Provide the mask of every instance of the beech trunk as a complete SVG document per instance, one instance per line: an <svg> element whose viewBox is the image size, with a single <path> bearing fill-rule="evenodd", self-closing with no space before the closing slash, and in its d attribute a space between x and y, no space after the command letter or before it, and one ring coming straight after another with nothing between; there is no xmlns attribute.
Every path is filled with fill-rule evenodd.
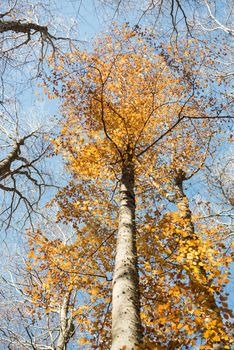
<svg viewBox="0 0 234 350"><path fill-rule="evenodd" d="M181 185L178 185L177 190L177 207L179 211L180 216L187 221L186 229L189 235L188 239L186 240L194 241L198 240L198 237L195 231L194 224L193 225L192 215L187 197L183 190L182 183L181 181ZM216 316L221 319L221 317L220 312L215 300L213 293L208 294L207 289L204 288L204 291L206 291L207 297L207 304L209 304L210 308L214 313L215 311ZM198 264L199 268L199 273L207 280L207 276L206 272L203 267ZM198 263L202 261L199 255L199 253L197 257ZM202 289L202 286L199 287Z"/></svg>
<svg viewBox="0 0 234 350"><path fill-rule="evenodd" d="M67 349L67 345L69 341L73 334L72 331L72 318L68 316L69 305L70 299L70 292L68 292L64 297L61 307L60 314L60 331L59 335L56 349L59 350L65 350Z"/></svg>
<svg viewBox="0 0 234 350"><path fill-rule="evenodd" d="M119 223L117 241L115 264L113 280L112 307L112 343L111 350L118 350L122 349L131 350L141 343L142 337L142 330L140 316L139 286L136 241L135 212L134 174L134 167L130 160L123 168L120 189Z"/></svg>
<svg viewBox="0 0 234 350"><path fill-rule="evenodd" d="M189 206L189 202L187 197L183 189L183 177L178 177L175 182L176 184L176 198L175 203L177 206L180 216L187 221L186 229L189 235L188 240L194 241L198 240L198 236L197 236L192 218L192 214ZM206 300L207 304L212 311L215 315L218 321L222 324L223 323L221 314L216 302L214 294L208 291L208 289L201 285L200 286L201 291L204 287L204 292L206 295ZM198 261L197 261L199 268L199 272L205 279L207 281L207 276L206 272L203 267L199 265L201 261L199 254L197 257ZM225 350L224 346L228 344L220 343L214 343L212 349L215 350ZM207 286L210 282L206 282Z"/></svg>

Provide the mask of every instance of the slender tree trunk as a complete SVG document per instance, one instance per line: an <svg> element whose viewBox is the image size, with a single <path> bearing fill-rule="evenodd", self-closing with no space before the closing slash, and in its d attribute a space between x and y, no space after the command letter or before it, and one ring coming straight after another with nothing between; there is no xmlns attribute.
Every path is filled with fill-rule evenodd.
<svg viewBox="0 0 234 350"><path fill-rule="evenodd" d="M72 336L73 335L71 330L72 326L72 318L68 317L68 313L70 298L71 294L69 291L64 297L61 307L60 314L60 332L58 340L56 349L59 350L65 350L67 349L67 345L69 341Z"/></svg>
<svg viewBox="0 0 234 350"><path fill-rule="evenodd" d="M179 182L178 180L177 182L176 191L177 196L176 203L179 213L180 216L185 220L186 224L186 232L188 233L188 237L186 239L187 243L192 242L195 250L198 243L198 237L195 231L194 224L192 218L192 214L189 206L189 202L187 197L183 190L183 181ZM214 295L210 292L208 292L208 289L204 287L204 292L206 292L207 302L210 306L210 309L215 312L218 317L220 318L220 312L215 300ZM207 282L207 275L202 265L198 264L202 262L202 260L199 254L196 257L199 269L199 273L203 278L204 282L206 282L206 286L210 282ZM199 285L199 289L203 289L201 285ZM197 280L196 283L197 285Z"/></svg>
<svg viewBox="0 0 234 350"><path fill-rule="evenodd" d="M142 332L140 316L139 286L136 244L135 211L134 176L134 167L131 160L123 167L120 189L119 227L118 231L115 264L113 280L112 313L112 343L111 350L116 350L125 349L130 350L135 349L136 345L140 344L142 339Z"/></svg>
<svg viewBox="0 0 234 350"><path fill-rule="evenodd" d="M183 189L183 184L184 178L180 176L175 180L176 186L176 192L175 203L178 209L180 216L185 219L186 225L186 232L188 233L188 237L186 239L187 243L192 242L195 250L198 243L198 237L196 233L193 221L188 199ZM191 273L190 279L192 284L195 288L199 286L199 290L204 292L206 299L206 303L208 307L213 313L221 325L223 323L221 314L213 293L208 290L209 282L207 278L207 273L201 264L202 260L199 254L196 255L197 265L196 265L199 269L199 273L201 277L201 281L198 281L195 277L195 281L193 281L193 276ZM226 344L220 343L214 343L212 349L215 350L223 350ZM200 282L203 280L203 283Z"/></svg>

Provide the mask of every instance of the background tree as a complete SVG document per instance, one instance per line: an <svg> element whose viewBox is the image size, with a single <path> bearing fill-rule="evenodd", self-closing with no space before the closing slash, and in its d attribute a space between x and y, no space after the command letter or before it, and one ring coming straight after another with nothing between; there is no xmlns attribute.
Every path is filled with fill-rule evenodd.
<svg viewBox="0 0 234 350"><path fill-rule="evenodd" d="M2 126L0 130L1 143L0 170L0 188L3 199L1 209L1 221L10 227L13 213L22 211L24 206L25 222L29 218L38 205L45 187L51 183L47 175L49 171L45 171L42 161L48 149L48 144L44 139L46 132L51 131L52 124L49 119L46 126L44 117L43 128L39 121L43 119L40 115L25 117L27 107L30 111L31 107L28 97L22 98L22 91L25 90L25 96L30 94L30 90L35 89L35 81L45 73L48 53L63 52L72 47L71 35L75 33L77 23L73 22L73 28L67 26L61 16L55 16L53 1L14 1L8 0L1 4L0 21L1 66L0 118ZM36 114L34 109L33 114Z"/></svg>
<svg viewBox="0 0 234 350"><path fill-rule="evenodd" d="M205 0L197 1L192 0L186 1L170 0L148 1L138 4L131 0L102 0L104 4L109 5L112 9L114 17L120 15L122 11L128 9L134 12L136 24L141 24L146 18L152 22L155 26L163 20L170 24L169 31L178 35L181 31L186 31L188 35L192 36L201 34L201 32L205 33L221 31L229 35L233 35L234 33L232 26L232 16L233 10L231 1L221 1L213 0L209 2Z"/></svg>
<svg viewBox="0 0 234 350"><path fill-rule="evenodd" d="M72 225L57 225L53 221L41 224L44 230L28 231L29 254L25 258L25 250L18 258L17 266L11 266L4 275L4 285L1 303L8 303L8 308L4 308L5 312L3 316L0 329L1 336L1 344L13 346L17 349L32 348L32 346L39 349L58 349L77 348L77 340L81 348L92 337L92 342L99 343L98 326L94 327L93 320L98 320L99 324L107 325L100 332L110 333L105 315L105 310L109 311L110 305L110 290L112 263L110 259L103 260L103 251L109 257L113 249L112 244L114 232L102 223L102 212L99 207L99 214L95 218L89 210L87 211L87 201L82 208L77 206L77 215L85 213L79 223L75 219ZM90 191L90 185L84 192L80 191L76 201L81 201ZM8 301L8 293L11 293L11 297ZM105 234L97 234L104 230ZM103 205L104 207L104 198L102 194ZM90 306L97 305L94 309ZM95 195L93 203L95 206ZM73 224L76 230L72 228Z"/></svg>
<svg viewBox="0 0 234 350"><path fill-rule="evenodd" d="M31 214L37 210L39 202L44 192L45 188L52 185L48 173L40 163L45 156L49 147L48 143L44 138L45 132L40 128L25 132L19 125L13 123L13 128L10 119L2 116L3 126L0 127L2 156L0 163L0 188L2 196L1 207L1 217L2 225L6 227L11 226L13 215L23 204L26 210L23 216L25 223L29 218L32 224Z"/></svg>
<svg viewBox="0 0 234 350"><path fill-rule="evenodd" d="M211 43L216 41L216 54L220 54L219 50L226 46L227 49L221 63L223 72L223 79L231 81L233 74L233 61L231 49L231 44L234 31L232 20L233 14L233 8L232 1L228 0L211 0L213 1L202 0L198 1L194 0L185 1L171 0L162 0L156 1L154 0L144 1L140 3L130 0L103 0L100 2L104 5L101 10L106 14L109 19L121 21L122 17L133 26L145 26L148 30L157 31L164 40L169 40L176 47L177 39L182 36L187 38L188 41L191 38L197 38L201 43L207 40ZM230 88L229 93L232 93Z"/></svg>

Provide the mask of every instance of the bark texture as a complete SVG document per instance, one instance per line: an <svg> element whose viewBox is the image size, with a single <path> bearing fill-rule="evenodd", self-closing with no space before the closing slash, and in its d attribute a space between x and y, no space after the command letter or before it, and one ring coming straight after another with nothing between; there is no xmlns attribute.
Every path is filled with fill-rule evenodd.
<svg viewBox="0 0 234 350"><path fill-rule="evenodd" d="M46 26L42 26L35 23L31 23L23 22L19 20L15 20L8 21L4 20L0 20L0 33L3 33L8 31L12 31L18 33L25 33L29 35L33 33L33 31L36 32L41 32L39 33L46 35L44 36L48 36L48 29Z"/></svg>
<svg viewBox="0 0 234 350"><path fill-rule="evenodd" d="M134 176L134 167L130 160L123 168L120 189L119 227L118 232L115 263L113 282L113 294L112 301L113 305L112 312L112 345L111 350L116 350L125 349L130 350L135 349L136 345L140 344L142 339L142 331L140 315L139 286L136 241L135 212Z"/></svg>
<svg viewBox="0 0 234 350"><path fill-rule="evenodd" d="M182 218L186 220L186 230L188 234L188 237L186 237L187 242L188 241L193 241L195 244L195 248L196 246L196 241L198 241L198 237L195 231L195 230L192 218L192 214L189 205L188 199L186 195L183 190L183 179L179 178L177 179L176 180L176 203L179 213ZM219 309L217 305L213 294L209 292L208 294L208 289L204 287L204 292L206 292L207 296L207 304L209 304L211 310L215 312L219 319L221 317ZM201 266L198 264L202 261L198 253L197 257L197 261L199 268L199 272L201 276L205 279L206 283L206 285L209 285L209 282L207 280L207 275L205 269ZM202 286L198 287L202 289ZM194 284L197 284L197 280L196 283Z"/></svg>
<svg viewBox="0 0 234 350"><path fill-rule="evenodd" d="M67 345L70 339L72 338L73 334L73 330L72 317L68 315L69 306L70 302L70 293L67 293L64 297L60 312L60 331L56 349L59 350L65 350L67 349Z"/></svg>
<svg viewBox="0 0 234 350"><path fill-rule="evenodd" d="M187 242L193 241L196 248L196 241L198 241L198 237L196 233L193 221L188 199L183 189L183 182L186 178L185 173L179 171L175 180L175 188L176 192L175 196L174 201L178 209L179 215L185 220L186 224L186 232L188 233L188 237L186 238ZM190 277L191 284L195 289L199 284L199 289L204 291L204 293L206 296L206 302L210 310L212 311L216 318L221 324L223 323L222 318L219 308L216 302L214 294L209 291L209 283L206 272L202 265L198 265L202 260L198 253L197 258L197 266L199 266L199 273L202 277L204 284L202 284L196 280L193 280L192 274ZM212 349L215 350L224 350L224 346L229 344L218 343L214 343Z"/></svg>
<svg viewBox="0 0 234 350"><path fill-rule="evenodd" d="M0 180L1 180L6 176L9 174L11 165L13 162L14 161L18 159L20 152L20 146L24 144L25 139L24 138L17 142L16 142L12 150L4 159L0 161Z"/></svg>

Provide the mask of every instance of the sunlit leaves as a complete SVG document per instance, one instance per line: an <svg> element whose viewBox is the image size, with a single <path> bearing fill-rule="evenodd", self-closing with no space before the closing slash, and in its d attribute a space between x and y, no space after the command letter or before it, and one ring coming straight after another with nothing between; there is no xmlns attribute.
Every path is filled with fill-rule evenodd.
<svg viewBox="0 0 234 350"><path fill-rule="evenodd" d="M216 342L221 341L228 344L231 337L231 322L232 314L228 308L224 285L228 284L228 273L232 258L225 245L215 240L219 235L220 226L200 225L192 215L187 197L182 184L203 168L207 158L217 146L213 140L218 127L211 119L214 106L219 110L219 95L215 90L220 81L215 60L208 48L198 49L197 41L181 42L176 49L162 43L154 36L148 37L125 26L121 29L114 28L112 34L105 35L98 39L91 52L79 50L51 61L53 72L47 84L53 95L61 98L64 117L61 123L60 135L52 141L56 152L62 155L72 178L70 184L58 194L57 198L60 208L57 219L60 223L72 223L77 238L69 245L57 240L48 243L43 234L31 241L29 257L39 269L45 273L43 291L33 290L35 302L41 294L50 295L47 304L55 294L58 300L61 293L76 290L87 294L92 317L83 326L89 336L80 338L80 345L92 342L94 347L105 349L110 341L110 301L111 287L110 283L114 254L114 236L118 226L118 185L123 164L127 156L131 155L135 173L137 211L136 216L141 298L141 314L146 347L162 349L194 348L200 340L208 350ZM82 324L87 310L80 305L74 312L78 323ZM212 67L209 76L203 74Z"/></svg>

